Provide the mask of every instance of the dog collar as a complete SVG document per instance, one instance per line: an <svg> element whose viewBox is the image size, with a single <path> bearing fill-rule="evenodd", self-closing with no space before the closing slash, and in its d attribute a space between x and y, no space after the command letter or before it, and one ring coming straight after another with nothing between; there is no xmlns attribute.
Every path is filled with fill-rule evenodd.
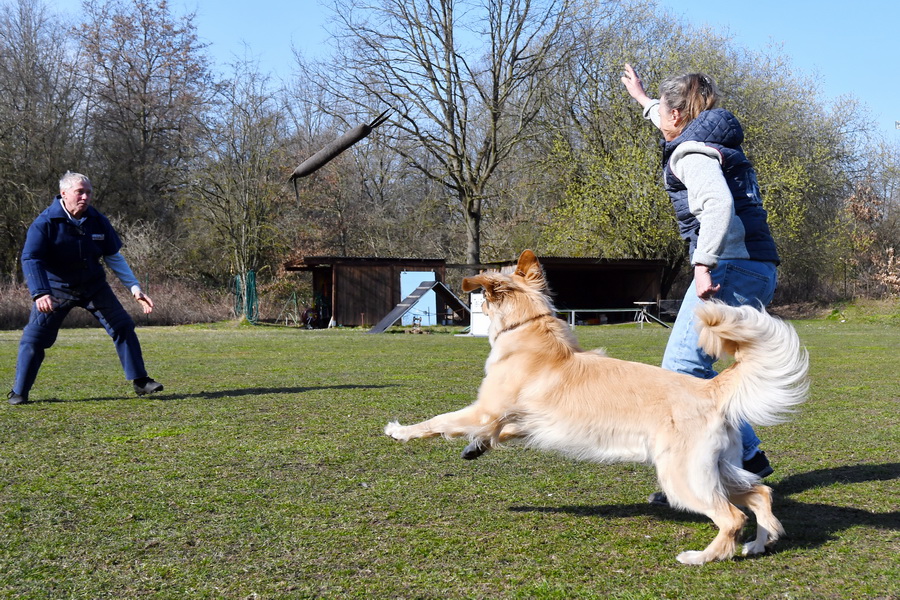
<svg viewBox="0 0 900 600"><path fill-rule="evenodd" d="M539 319L547 317L551 317L556 318L550 313L543 313L520 322L505 328L498 332L495 337L500 337L498 336L502 334L516 329L530 322L535 321Z"/></svg>

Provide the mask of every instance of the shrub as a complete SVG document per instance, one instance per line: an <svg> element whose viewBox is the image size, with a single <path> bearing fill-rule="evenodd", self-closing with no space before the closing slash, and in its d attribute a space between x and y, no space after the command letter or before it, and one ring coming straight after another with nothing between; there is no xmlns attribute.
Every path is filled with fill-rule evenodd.
<svg viewBox="0 0 900 600"><path fill-rule="evenodd" d="M114 291L126 309L138 325L173 325L226 320L233 317L231 294L226 291L207 288L191 281L171 279L145 287L145 291L155 303L154 311L146 316L127 290L116 281L111 282ZM27 324L32 302L25 284L2 284L0 288L0 329L21 329ZM76 309L69 314L63 326L69 328L98 326L97 321L87 311Z"/></svg>

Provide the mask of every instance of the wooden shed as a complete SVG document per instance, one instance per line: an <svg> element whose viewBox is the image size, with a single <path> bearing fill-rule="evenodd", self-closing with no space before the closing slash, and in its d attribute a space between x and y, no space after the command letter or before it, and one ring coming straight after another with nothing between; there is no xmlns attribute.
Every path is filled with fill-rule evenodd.
<svg viewBox="0 0 900 600"><path fill-rule="evenodd" d="M635 302L656 302L660 299L663 271L666 265L665 260L577 258L546 257L539 258L558 309L631 308Z"/></svg>
<svg viewBox="0 0 900 600"><path fill-rule="evenodd" d="M666 261L653 259L613 259L569 257L539 257L555 305L558 310L596 311L599 316L601 309L611 309L604 317L610 321L628 320L632 318L638 302L658 303L661 298L662 282ZM515 270L516 261L497 263L496 268L505 271Z"/></svg>
<svg viewBox="0 0 900 600"><path fill-rule="evenodd" d="M473 265L449 264L441 259L342 257L313 256L299 258L284 264L287 271L308 271L312 273L316 308L319 312L319 325L325 327L333 317L335 323L342 326L371 326L383 319L402 301L400 279L401 272L416 271L429 272L433 273L436 281L445 282L447 268L472 271ZM634 309L635 302L655 302L660 299L662 276L665 262L661 260L614 260L595 258L539 257L558 310ZM516 260L479 265L474 268L506 270L515 268ZM447 304L437 296L437 314L448 314ZM611 321L632 318L626 313L616 314L612 310L608 316ZM468 299L463 296L462 301L468 304Z"/></svg>
<svg viewBox="0 0 900 600"><path fill-rule="evenodd" d="M430 279L430 275L423 274L429 272L434 273L434 280L441 282L445 281L446 268L444 259L384 258L312 256L297 259L284 264L287 271L308 271L312 273L316 308L320 313L320 323L326 326L332 318L338 326L370 326L385 317L401 300L400 276L402 272L422 271L423 279ZM439 296L437 300L437 314L445 314L447 309Z"/></svg>

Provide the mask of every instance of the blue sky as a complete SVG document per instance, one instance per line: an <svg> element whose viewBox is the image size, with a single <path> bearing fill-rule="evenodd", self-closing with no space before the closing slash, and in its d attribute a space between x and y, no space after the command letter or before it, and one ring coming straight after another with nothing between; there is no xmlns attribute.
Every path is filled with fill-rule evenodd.
<svg viewBox="0 0 900 600"><path fill-rule="evenodd" d="M758 0L727 2L705 2L697 0L661 0L659 4L694 25L708 25L721 32L729 32L740 45L753 50L762 50L772 44L780 45L795 67L805 73L819 76L826 99L832 100L849 93L867 105L878 127L890 142L900 142L900 130L895 129L895 122L900 120L900 70L898 49L900 38L900 3L895 0L853 0L849 2L796 0Z"/></svg>
<svg viewBox="0 0 900 600"><path fill-rule="evenodd" d="M857 0L850 2L795 0L759 0L728 2L704 2L700 0L659 0L660 5L695 25L707 25L733 36L737 43L752 50L762 50L773 44L779 45L799 71L819 77L826 101L851 93L868 107L873 119L889 141L900 143L900 130L895 129L895 122L900 120L900 69L897 64L900 33L900 3L895 0ZM208 43L214 60L221 65L246 52L259 61L262 68L286 79L290 74L293 62L292 45L310 56L327 50L325 26L328 15L327 2L310 0L169 0L174 12L195 10L199 36ZM79 12L80 0L57 0L50 3L60 10L75 14Z"/></svg>

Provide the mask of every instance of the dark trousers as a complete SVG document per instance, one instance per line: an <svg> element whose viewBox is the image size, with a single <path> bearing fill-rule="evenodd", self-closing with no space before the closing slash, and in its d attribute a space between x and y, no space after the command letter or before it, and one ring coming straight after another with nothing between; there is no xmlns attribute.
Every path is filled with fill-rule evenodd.
<svg viewBox="0 0 900 600"><path fill-rule="evenodd" d="M52 313L42 313L32 304L29 322L24 329L19 347L14 392L27 396L36 378L45 355L45 351L55 343L60 326L70 311L77 306L85 308L98 320L112 338L127 380L132 380L147 376L144 364L140 345L135 332L135 324L116 297L107 283L88 298L70 299L61 299Z"/></svg>

